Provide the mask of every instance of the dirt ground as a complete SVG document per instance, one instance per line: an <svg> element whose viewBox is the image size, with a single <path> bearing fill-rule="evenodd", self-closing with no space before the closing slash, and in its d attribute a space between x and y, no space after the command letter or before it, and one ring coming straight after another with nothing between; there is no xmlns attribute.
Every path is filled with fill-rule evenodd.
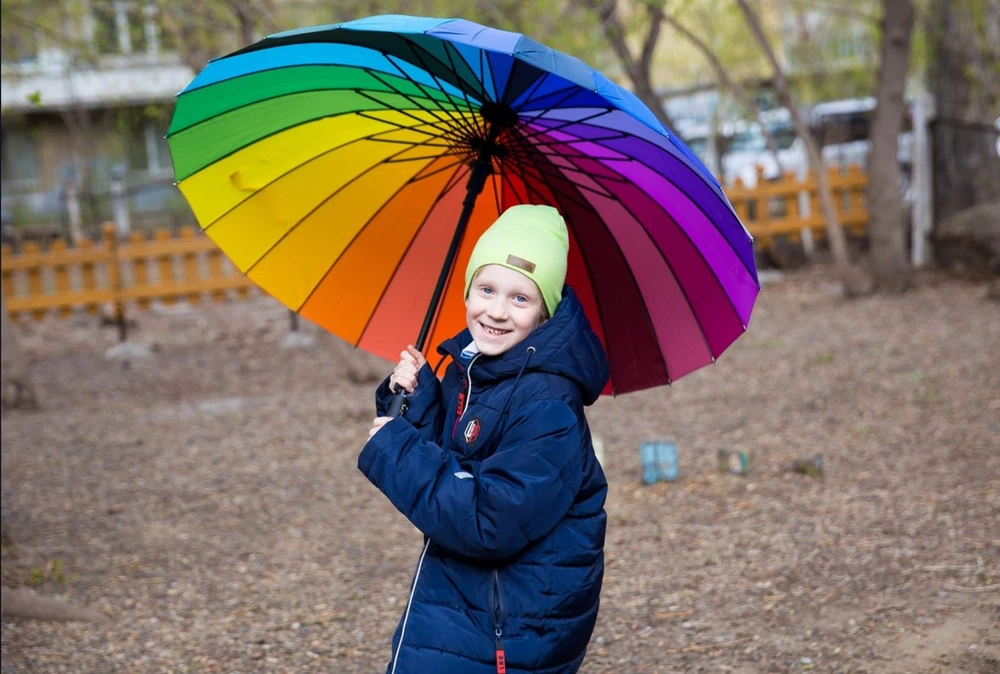
<svg viewBox="0 0 1000 674"><path fill-rule="evenodd" d="M665 389L600 400L588 416L604 444L609 481L607 567L600 617L583 671L587 674L644 672L935 674L1000 672L1000 304L985 300L985 287L928 276L909 295L844 302L826 269L819 267L766 285L747 333L715 364ZM3 581L100 610L114 620L110 626L2 621L2 674L33 672L382 672L421 546L420 536L355 468L370 420L372 383L360 382L367 367L380 372L385 365L350 350L309 324L302 331L318 340L313 348L281 349L289 315L264 298L225 305L176 306L139 315L134 340L153 349L153 357L123 362L103 357L117 336L90 318L53 319L18 327L44 405L40 412L4 411L2 418L2 480L15 538L3 551ZM676 439L682 476L674 483L641 485L638 448L643 440ZM748 478L716 472L719 447L753 452L753 472ZM822 456L823 475L804 475L790 468L796 459Z"/></svg>

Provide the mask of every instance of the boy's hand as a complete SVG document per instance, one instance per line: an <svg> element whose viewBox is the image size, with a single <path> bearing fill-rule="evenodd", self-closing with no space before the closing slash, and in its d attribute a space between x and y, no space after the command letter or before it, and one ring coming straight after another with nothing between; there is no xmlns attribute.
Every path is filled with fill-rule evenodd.
<svg viewBox="0 0 1000 674"><path fill-rule="evenodd" d="M397 386L412 394L417 385L417 374L422 367L426 364L426 360L420 351L410 344L405 351L401 352L401 358L394 370L390 378L390 389L395 390Z"/></svg>
<svg viewBox="0 0 1000 674"><path fill-rule="evenodd" d="M369 440L387 423L392 420L392 417L378 417L373 420L373 425L368 434L368 438Z"/></svg>

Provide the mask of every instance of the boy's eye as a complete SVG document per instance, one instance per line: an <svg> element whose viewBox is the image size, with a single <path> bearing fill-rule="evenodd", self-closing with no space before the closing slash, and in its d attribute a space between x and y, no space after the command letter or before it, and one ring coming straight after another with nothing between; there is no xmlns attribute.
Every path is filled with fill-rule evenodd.
<svg viewBox="0 0 1000 674"><path fill-rule="evenodd" d="M528 301L527 297L522 295L515 296L515 300L519 303L527 303Z"/></svg>
<svg viewBox="0 0 1000 674"><path fill-rule="evenodd" d="M489 294L487 295L493 294L493 289L487 286L483 286L481 291L485 294Z"/></svg>

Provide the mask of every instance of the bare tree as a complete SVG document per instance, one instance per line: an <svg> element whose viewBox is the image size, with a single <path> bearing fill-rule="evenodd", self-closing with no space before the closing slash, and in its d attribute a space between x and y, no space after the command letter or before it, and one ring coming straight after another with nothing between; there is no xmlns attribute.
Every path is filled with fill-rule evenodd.
<svg viewBox="0 0 1000 674"><path fill-rule="evenodd" d="M730 92L739 102L746 111L760 122L761 112L759 107L743 86L732 78L718 56L707 43L696 35L672 14L664 12L663 20L682 36L702 54L712 69L720 86ZM781 167L778 145L773 135L765 125L761 122L761 131L777 166Z"/></svg>
<svg viewBox="0 0 1000 674"><path fill-rule="evenodd" d="M673 124L664 109L660 96L656 93L651 81L651 67L656 47L660 37L664 16L663 3L653 2L643 3L647 24L639 55L634 55L628 43L627 33L619 15L616 0L587 0L587 6L597 13L603 33L632 84L634 93L652 111L659 121L669 128L673 128Z"/></svg>
<svg viewBox="0 0 1000 674"><path fill-rule="evenodd" d="M819 150L798 110L782 67L756 13L745 0L736 0L753 35L766 57L772 69L774 88L780 101L788 110L797 135L805 147L814 178L826 226L827 235L835 266L843 284L845 295L849 297L864 295L871 291L871 283L860 270L851 263L843 230L835 207L833 195Z"/></svg>
<svg viewBox="0 0 1000 674"><path fill-rule="evenodd" d="M871 216L868 232L871 245L873 275L877 289L899 293L911 286L911 276L906 247L904 215L900 190L901 173L898 161L898 138L901 131L904 111L904 89L910 54L910 47L915 19L915 10L912 0L884 0L883 7L881 54L876 98L877 104L871 132L872 149L869 166L869 200Z"/></svg>

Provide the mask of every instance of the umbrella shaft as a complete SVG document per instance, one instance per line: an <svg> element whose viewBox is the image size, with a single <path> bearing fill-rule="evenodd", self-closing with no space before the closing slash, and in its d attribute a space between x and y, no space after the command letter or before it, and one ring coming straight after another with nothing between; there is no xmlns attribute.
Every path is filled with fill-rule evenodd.
<svg viewBox="0 0 1000 674"><path fill-rule="evenodd" d="M482 191L492 166L492 158L487 152L483 152L473 163L471 172L467 185L467 193L463 204L463 208L438 279L415 346L419 351L424 351L424 347L435 318L438 312L440 300L449 277L462 240L478 196Z"/></svg>

